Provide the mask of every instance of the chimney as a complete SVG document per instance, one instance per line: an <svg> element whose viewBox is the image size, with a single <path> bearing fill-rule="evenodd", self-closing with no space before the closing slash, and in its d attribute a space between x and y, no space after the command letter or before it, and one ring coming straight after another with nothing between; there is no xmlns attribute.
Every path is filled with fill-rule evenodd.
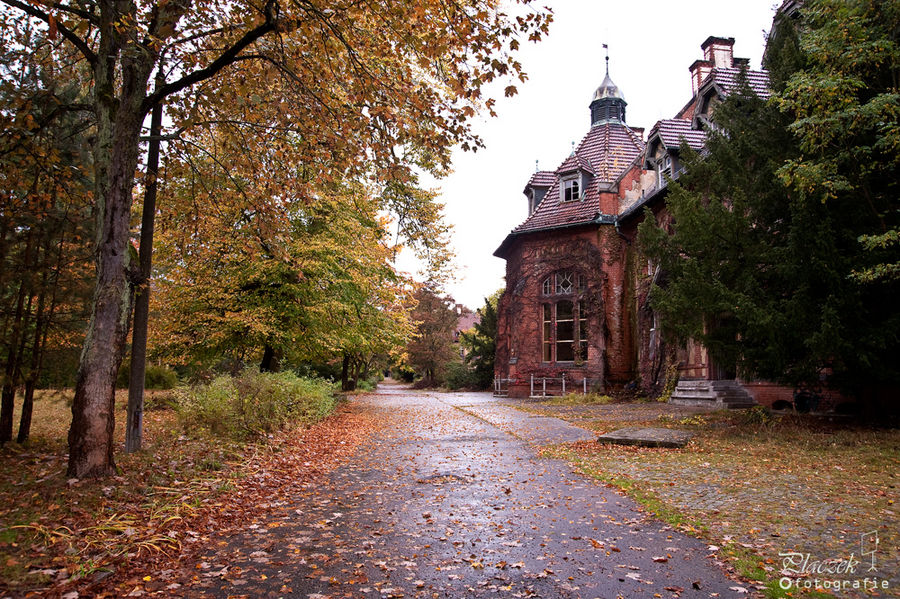
<svg viewBox="0 0 900 599"><path fill-rule="evenodd" d="M702 83L711 72L715 65L714 61L708 60L696 60L690 67L692 86L692 92L695 96Z"/></svg>
<svg viewBox="0 0 900 599"><path fill-rule="evenodd" d="M733 65L733 52L734 38L726 38L711 36L702 43L701 48L704 53L704 60L713 62L715 68L731 68Z"/></svg>

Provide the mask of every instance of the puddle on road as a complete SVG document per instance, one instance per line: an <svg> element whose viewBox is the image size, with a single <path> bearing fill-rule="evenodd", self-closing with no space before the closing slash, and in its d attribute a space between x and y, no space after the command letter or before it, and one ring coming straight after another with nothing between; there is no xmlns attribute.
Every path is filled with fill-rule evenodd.
<svg viewBox="0 0 900 599"><path fill-rule="evenodd" d="M466 484L472 482L465 477L450 473L440 473L417 480L418 483L423 484L432 484L437 485L458 483L456 484Z"/></svg>

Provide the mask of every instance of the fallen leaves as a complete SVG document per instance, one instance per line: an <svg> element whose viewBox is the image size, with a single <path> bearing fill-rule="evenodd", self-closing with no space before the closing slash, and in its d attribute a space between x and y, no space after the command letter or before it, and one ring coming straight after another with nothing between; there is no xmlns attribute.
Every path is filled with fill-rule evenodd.
<svg viewBox="0 0 900 599"><path fill-rule="evenodd" d="M142 591L141 584L155 584L152 572L160 570L171 560L173 552L179 552L179 561L189 561L187 557L203 550L209 537L225 529L242 525L260 533L280 526L277 522L259 523L251 521L264 515L266 506L275 505L272 499L294 488L305 479L312 480L332 470L348 456L367 438L376 424L372 418L343 406L336 414L304 431L286 431L270 440L266 446L248 446L249 451L243 461L232 463L230 476L240 475L241 485L204 485L204 481L176 481L149 491L159 500L171 499L151 518L140 504L126 505L128 512L111 515L86 530L102 531L105 535L92 543L105 542L108 548L106 561L122 562L118 572L146 571L151 573L137 580L140 584L123 589L121 585L129 582L115 574L91 585L91 577L67 583L92 594L131 595ZM222 579L239 575L226 564L217 569L205 572L206 576ZM258 550L249 555L254 563L267 563L271 557L266 551ZM332 519L342 518L342 512L332 512ZM196 567L203 572L205 566L201 561ZM220 472L214 480L224 482ZM261 574L257 579L265 580L267 575ZM83 539L81 547L88 546Z"/></svg>

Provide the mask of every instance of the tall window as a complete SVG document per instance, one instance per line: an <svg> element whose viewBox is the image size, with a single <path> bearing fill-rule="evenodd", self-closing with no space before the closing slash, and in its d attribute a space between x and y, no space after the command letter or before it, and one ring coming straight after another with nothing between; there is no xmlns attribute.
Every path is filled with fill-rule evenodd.
<svg viewBox="0 0 900 599"><path fill-rule="evenodd" d="M552 324L553 320L552 315L552 306L549 304L543 304L542 308L543 318L543 329L542 360L546 362L552 361L553 357L552 336Z"/></svg>
<svg viewBox="0 0 900 599"><path fill-rule="evenodd" d="M587 359L588 329L586 303L582 296L587 289L586 281L582 275L570 270L561 270L547 277L542 284L542 293L546 298L541 310L542 326L542 361L547 362L581 362Z"/></svg>

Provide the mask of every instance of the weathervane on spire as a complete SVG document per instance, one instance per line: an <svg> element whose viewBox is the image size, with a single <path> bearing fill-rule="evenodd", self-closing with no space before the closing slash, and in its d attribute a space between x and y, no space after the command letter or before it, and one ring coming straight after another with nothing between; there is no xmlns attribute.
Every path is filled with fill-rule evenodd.
<svg viewBox="0 0 900 599"><path fill-rule="evenodd" d="M602 45L606 52L606 58L605 56L606 64L606 74L608 77L609 71L609 59L608 44L602 44Z"/></svg>

